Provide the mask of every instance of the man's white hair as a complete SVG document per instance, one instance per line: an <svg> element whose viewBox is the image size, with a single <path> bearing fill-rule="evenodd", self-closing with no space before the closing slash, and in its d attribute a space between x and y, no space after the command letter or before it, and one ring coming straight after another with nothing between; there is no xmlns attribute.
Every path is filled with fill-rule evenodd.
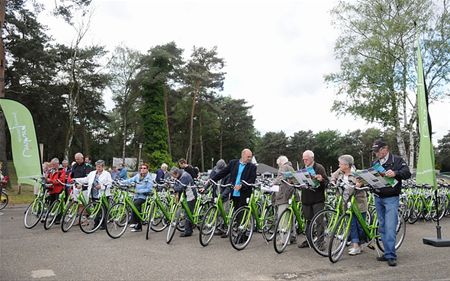
<svg viewBox="0 0 450 281"><path fill-rule="evenodd" d="M307 150L303 152L303 155L309 156L310 158L314 158L314 154L311 150Z"/></svg>

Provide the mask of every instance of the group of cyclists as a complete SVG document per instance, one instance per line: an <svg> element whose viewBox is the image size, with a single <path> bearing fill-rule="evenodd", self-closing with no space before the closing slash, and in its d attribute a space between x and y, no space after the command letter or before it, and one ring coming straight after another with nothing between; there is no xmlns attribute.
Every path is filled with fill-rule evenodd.
<svg viewBox="0 0 450 281"><path fill-rule="evenodd" d="M195 180L200 177L200 173L183 159L178 160L178 167L174 167L169 170L167 164L162 164L160 169L156 173L156 178L152 177L147 164L141 162L137 173L129 179L126 175L120 178L120 171L112 171L113 175L105 169L105 164L104 160L98 160L92 165L89 157L85 158L81 153L76 153L74 162L70 167L65 160L61 165L56 157L44 166L44 176L50 185L47 199L51 202L55 200L61 192L66 192L68 198L77 198L81 192L87 200L98 200L103 195L109 196L112 184L114 180L123 185L134 185L134 192L133 202L140 213L141 207L154 190L155 185L162 183L169 179L174 180L173 188L176 193L183 193L186 199L188 208L193 212L198 193L202 193L212 185L208 182L197 189ZM375 163L383 167L383 176L397 179L395 186L387 186L383 188L373 189L379 224L379 230L384 249L384 255L376 259L380 261L386 261L389 266L395 266L397 262L395 245L399 203L399 197L402 181L410 178L411 174L405 161L400 157L391 153L388 146L382 139L378 139L373 144L372 150L376 157ZM344 198L349 198L349 194L353 194L363 217L365 218L368 206L366 191L357 189L367 184L355 175L354 158L350 155L341 155L338 160L339 164L338 170L328 177L324 167L315 161L314 154L312 150L306 150L301 154L304 166L310 173L311 178L318 184L314 188L303 188L298 195L307 229L315 215L325 209L325 195L327 187L342 183L349 187L345 191ZM253 152L249 149L243 149L240 158L232 160L227 164L220 159L209 175L210 182L230 183L232 187L213 192L215 196L219 196L224 200L232 203L235 211L242 207L246 206L253 191L252 186L257 179L256 166L252 161ZM298 180L295 176L295 171L286 156L281 155L277 160L278 168L278 174L273 183L279 186L279 190L272 195L272 202L279 216L289 206L292 195L296 193L292 185L299 184ZM366 238L357 219L351 221L349 242L351 246L349 250L349 255L359 255L362 250L362 244L366 242ZM131 211L131 231L136 232L142 231L143 220ZM184 231L180 236L189 238L193 233L193 224L186 216ZM310 241L306 240L298 243L298 248L305 248L310 247ZM221 231L222 237L226 237L226 232ZM66 183L78 183L73 186ZM99 229L105 229L104 224ZM291 244L296 241L291 239Z"/></svg>

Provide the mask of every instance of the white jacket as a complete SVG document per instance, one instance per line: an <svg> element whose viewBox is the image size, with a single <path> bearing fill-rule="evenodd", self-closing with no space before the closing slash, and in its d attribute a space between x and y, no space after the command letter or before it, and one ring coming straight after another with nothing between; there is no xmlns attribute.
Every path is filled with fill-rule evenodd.
<svg viewBox="0 0 450 281"><path fill-rule="evenodd" d="M99 191L99 196L100 198L104 192L108 197L110 194L110 188L112 184L112 180L111 176L109 172L104 170L99 176L98 181L101 186L101 188ZM80 178L76 178L75 181L81 184L88 184L88 188L87 193L85 193L89 199L89 197L91 193L92 186L94 182L97 172L96 170L90 172L87 176L88 177Z"/></svg>

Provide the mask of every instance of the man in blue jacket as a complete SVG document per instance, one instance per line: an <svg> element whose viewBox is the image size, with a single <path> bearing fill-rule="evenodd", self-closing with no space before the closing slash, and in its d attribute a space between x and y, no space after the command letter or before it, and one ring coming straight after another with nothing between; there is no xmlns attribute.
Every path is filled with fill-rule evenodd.
<svg viewBox="0 0 450 281"><path fill-rule="evenodd" d="M140 172L135 175L135 176L131 178L126 180L120 181L121 184L127 184L136 183L135 190L134 200L134 204L140 213L141 211L141 206L146 200L152 189L153 185L153 180L149 172L149 165L144 163L140 165ZM142 223L140 219L132 211L130 220L131 222L130 228L131 226L131 231L136 232L142 231Z"/></svg>
<svg viewBox="0 0 450 281"><path fill-rule="evenodd" d="M379 229L384 248L384 256L376 258L380 261L387 261L390 266L397 266L397 257L395 248L398 220L399 194L401 193L402 181L410 178L411 174L408 166L402 158L389 152L389 147L382 139L378 139L373 144L372 149L377 159L371 164L373 166L379 163L384 169L384 176L391 178L395 178L398 182L395 186L388 186L379 189L375 189L375 201L379 224Z"/></svg>

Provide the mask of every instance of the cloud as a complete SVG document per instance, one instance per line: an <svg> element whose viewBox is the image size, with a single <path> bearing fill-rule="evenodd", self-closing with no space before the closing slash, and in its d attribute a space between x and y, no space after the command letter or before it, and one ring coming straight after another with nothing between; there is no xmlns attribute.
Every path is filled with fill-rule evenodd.
<svg viewBox="0 0 450 281"><path fill-rule="evenodd" d="M238 98L245 98L252 107L256 128L262 132L284 130L288 135L299 130L312 130L316 132L328 129L334 129L342 132L374 126L348 116L338 118L330 110L333 99L333 93L324 82L324 75L337 71L338 65L333 56L334 43L339 31L333 28L329 11L338 2L334 0L308 1L281 1L196 0L184 1L167 0L163 1L129 0L94 0L95 11L85 43L106 45L111 51L122 42L127 46L145 52L153 46L175 41L179 47L184 48L186 57L190 54L193 46L213 47L218 46L219 55L226 60L226 77L223 94ZM441 138L449 129L449 123L445 113L450 108L448 102L434 105L430 107L436 139ZM47 16L42 18L47 23L51 32L58 41L68 44L74 39L74 33L72 29L53 17Z"/></svg>

